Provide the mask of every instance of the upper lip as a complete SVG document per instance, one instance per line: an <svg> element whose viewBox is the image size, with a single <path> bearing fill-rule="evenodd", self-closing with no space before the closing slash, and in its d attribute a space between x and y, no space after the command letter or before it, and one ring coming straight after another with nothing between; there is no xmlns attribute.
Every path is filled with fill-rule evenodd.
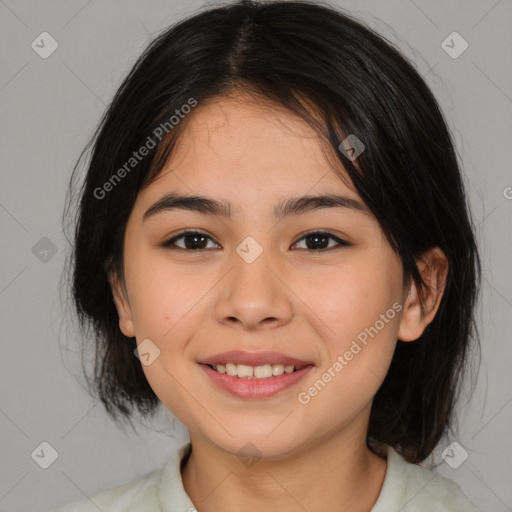
<svg viewBox="0 0 512 512"><path fill-rule="evenodd" d="M241 364L252 366L259 366L267 364L278 364L298 366L313 364L311 361L307 361L288 356L282 353L273 351L255 352L249 352L237 350L233 350L217 354L199 361L200 364L217 365L224 365L228 363Z"/></svg>

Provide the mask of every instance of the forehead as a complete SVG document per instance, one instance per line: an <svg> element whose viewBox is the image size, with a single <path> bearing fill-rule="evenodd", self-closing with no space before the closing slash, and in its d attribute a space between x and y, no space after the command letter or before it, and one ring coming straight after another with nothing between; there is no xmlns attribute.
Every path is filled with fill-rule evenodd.
<svg viewBox="0 0 512 512"><path fill-rule="evenodd" d="M212 98L198 105L189 115L186 127L177 142L169 160L158 176L147 189L153 197L168 189L212 195L214 190L218 197L235 203L254 200L256 193L264 194L266 198L312 193L318 190L344 193L354 199L358 197L345 171L329 145L299 116L279 105L242 93L237 93L227 96Z"/></svg>

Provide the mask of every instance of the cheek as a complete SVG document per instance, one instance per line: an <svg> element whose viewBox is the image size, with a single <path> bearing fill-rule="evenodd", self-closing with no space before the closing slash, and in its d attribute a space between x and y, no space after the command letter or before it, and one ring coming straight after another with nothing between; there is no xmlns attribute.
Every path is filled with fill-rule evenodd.
<svg viewBox="0 0 512 512"><path fill-rule="evenodd" d="M208 304L208 294L216 280L198 272L193 265L181 266L170 264L167 258L161 255L143 254L142 252L126 262L126 275L128 287L130 291L130 302L138 345L148 338L156 346L158 355L151 364L141 366L149 383L161 401L181 419L187 415L188 391L196 396L198 392L188 377L192 363L183 364L190 360L189 350L189 342L205 318L204 306ZM182 386L187 382L187 390Z"/></svg>
<svg viewBox="0 0 512 512"><path fill-rule="evenodd" d="M311 397L311 403L331 403L339 411L356 410L369 402L377 391L388 370L396 343L402 307L398 300L400 287L397 270L394 266L383 266L382 261L369 261L361 258L343 268L337 267L317 276L316 285L312 282L302 288L304 302L315 315L310 315L321 334L322 367L307 384L314 387L309 394L306 386L302 389Z"/></svg>
<svg viewBox="0 0 512 512"><path fill-rule="evenodd" d="M341 349L352 339L373 326L384 315L385 325L379 322L377 328L388 336L390 335L390 325L397 328L398 316L391 306L400 296L400 283L394 266L367 258L355 257L345 264L321 269L312 277L295 281L297 294L310 312L311 318L316 318L315 323L321 327L326 339L332 340L329 346ZM386 316L386 311L392 309Z"/></svg>
<svg viewBox="0 0 512 512"><path fill-rule="evenodd" d="M157 356L151 364L141 366L149 384L162 403L184 424L193 424L191 413L194 409L194 403L191 403L191 396L200 396L201 390L197 389L195 383L190 381L191 364L185 362L190 358L187 354L188 343L204 316L199 299L204 293L190 285L191 281L181 274L177 279L175 271L171 277L160 272L156 265L140 273L140 280L133 288L136 292L133 308L135 315L135 331L138 344L149 338L157 348Z"/></svg>
<svg viewBox="0 0 512 512"><path fill-rule="evenodd" d="M135 327L137 336L152 337L163 345L168 345L168 341L184 339L176 334L192 322L197 321L201 311L201 299L211 286L203 279L199 278L197 273L192 266L179 266L170 264L163 255L140 254L128 267L132 278L129 284L133 299L131 303Z"/></svg>

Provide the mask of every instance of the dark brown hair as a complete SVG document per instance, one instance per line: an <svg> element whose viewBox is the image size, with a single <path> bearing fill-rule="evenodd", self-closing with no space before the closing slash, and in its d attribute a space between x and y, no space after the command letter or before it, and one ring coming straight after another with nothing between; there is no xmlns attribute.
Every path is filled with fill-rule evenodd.
<svg viewBox="0 0 512 512"><path fill-rule="evenodd" d="M450 424L471 340L479 344L474 312L480 284L480 261L454 144L437 102L420 75L392 44L344 12L319 2L296 1L258 2L242 1L203 10L167 29L150 44L121 84L87 148L93 146L84 182L77 191L78 167L86 151L82 153L73 173L67 210L70 215L74 196L79 198L70 264L72 269L72 293L86 345L95 344L94 376L90 381L114 421L121 415L128 420L136 408L144 416L153 412L159 402L134 355L136 341L122 335L106 272L110 268L123 277L123 240L127 220L140 190L162 169L187 122L186 116L159 141L154 132L192 98L199 103L237 89L252 93L256 99L284 106L307 121L332 148L351 179L355 189L377 219L393 250L400 256L406 280L413 279L420 290L425 290L415 260L428 249L438 246L447 256L449 267L446 286L438 312L419 339L409 343L398 341L389 372L374 398L369 423L368 440L391 445L409 461L418 463L428 456ZM367 147L357 160L357 167L338 147L347 134L355 134ZM151 136L158 146L117 181L112 178Z"/></svg>

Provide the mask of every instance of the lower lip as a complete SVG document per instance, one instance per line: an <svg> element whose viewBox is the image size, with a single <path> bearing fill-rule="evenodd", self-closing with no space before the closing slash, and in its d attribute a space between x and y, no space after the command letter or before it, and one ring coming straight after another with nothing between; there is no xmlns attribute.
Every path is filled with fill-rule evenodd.
<svg viewBox="0 0 512 512"><path fill-rule="evenodd" d="M252 399L258 399L270 397L295 384L305 377L313 368L313 365L307 365L296 371L289 374L285 373L279 376L259 379L250 379L231 376L217 372L205 364L200 364L201 367L215 384L220 388L239 398Z"/></svg>

